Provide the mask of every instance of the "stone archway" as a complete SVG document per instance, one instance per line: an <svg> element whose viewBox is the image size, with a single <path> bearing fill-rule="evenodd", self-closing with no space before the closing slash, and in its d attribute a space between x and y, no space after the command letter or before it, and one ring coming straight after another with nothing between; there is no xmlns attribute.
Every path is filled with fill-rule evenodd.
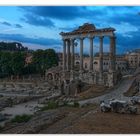
<svg viewBox="0 0 140 140"><path fill-rule="evenodd" d="M53 74L52 73L48 73L47 76L48 81L49 80L53 80Z"/></svg>
<svg viewBox="0 0 140 140"><path fill-rule="evenodd" d="M59 80L59 76L60 78L59 73L55 73L54 76L54 77L55 80Z"/></svg>

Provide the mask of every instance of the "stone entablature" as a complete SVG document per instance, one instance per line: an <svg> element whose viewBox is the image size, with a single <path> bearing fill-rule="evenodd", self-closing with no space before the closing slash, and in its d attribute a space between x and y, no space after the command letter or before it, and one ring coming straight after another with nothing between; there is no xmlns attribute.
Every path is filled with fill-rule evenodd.
<svg viewBox="0 0 140 140"><path fill-rule="evenodd" d="M82 26L81 26L77 29L71 32L66 32L68 33L62 32L59 34L64 37L62 38L65 39L70 38L74 38L76 37L77 39L77 35L81 35L78 37L85 37L83 38L87 37L102 36L114 36L114 33L115 29L110 27L111 28L96 29L94 25L92 24L86 23Z"/></svg>

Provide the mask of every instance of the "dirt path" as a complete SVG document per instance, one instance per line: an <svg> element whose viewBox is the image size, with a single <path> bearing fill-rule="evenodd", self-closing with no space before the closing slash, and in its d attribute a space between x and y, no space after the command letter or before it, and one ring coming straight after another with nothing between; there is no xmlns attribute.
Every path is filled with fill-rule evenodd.
<svg viewBox="0 0 140 140"><path fill-rule="evenodd" d="M117 99L130 101L128 100L131 98L127 97L126 97L122 94L126 92L127 92L130 87L135 79L135 77L130 77L132 78L125 78L118 87L106 94L101 96L98 96L98 97L85 100L79 101L80 106L81 106L87 103L98 103L102 100L110 99L114 98Z"/></svg>

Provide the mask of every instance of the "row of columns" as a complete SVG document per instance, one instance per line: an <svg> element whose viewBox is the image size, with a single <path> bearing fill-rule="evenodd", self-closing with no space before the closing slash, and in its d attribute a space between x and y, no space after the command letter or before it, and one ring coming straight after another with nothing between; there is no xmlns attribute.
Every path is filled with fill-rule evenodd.
<svg viewBox="0 0 140 140"><path fill-rule="evenodd" d="M68 40L63 40L63 68L64 72L66 69L67 71L75 69L74 68L74 63L75 59L74 61L75 56L74 51L74 39L66 39ZM115 40L116 38L115 36L111 36L110 39L110 53L109 57L110 61L110 65L109 69L113 71L115 70L115 59L116 49L115 42L116 44ZM105 37L101 36L100 39L99 57L99 72L103 73L103 38ZM90 43L90 54L89 52L90 58L90 64L89 69L92 73L93 69L93 41L94 37L90 37L89 39ZM83 71L83 44L84 38L80 38L80 71Z"/></svg>

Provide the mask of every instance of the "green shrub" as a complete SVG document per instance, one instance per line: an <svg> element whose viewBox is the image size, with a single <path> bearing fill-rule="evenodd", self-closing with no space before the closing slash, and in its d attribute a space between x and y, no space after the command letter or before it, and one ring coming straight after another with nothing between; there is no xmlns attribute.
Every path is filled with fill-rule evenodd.
<svg viewBox="0 0 140 140"><path fill-rule="evenodd" d="M71 104L67 103L66 102L64 106L73 107L79 107L79 103L78 102L74 102Z"/></svg>
<svg viewBox="0 0 140 140"><path fill-rule="evenodd" d="M74 107L79 107L79 103L78 102L74 102Z"/></svg>
<svg viewBox="0 0 140 140"><path fill-rule="evenodd" d="M32 115L28 115L25 114L21 115L17 115L10 121L13 122L22 123L23 122L27 122L31 119Z"/></svg>
<svg viewBox="0 0 140 140"><path fill-rule="evenodd" d="M54 109L58 108L58 103L57 103L53 101L49 101L47 104L46 106L45 104L45 106L41 108L41 111L49 110L50 109Z"/></svg>
<svg viewBox="0 0 140 140"><path fill-rule="evenodd" d="M0 98L5 97L2 95L0 95Z"/></svg>
<svg viewBox="0 0 140 140"><path fill-rule="evenodd" d="M4 127L0 126L0 132L4 129L2 128Z"/></svg>

